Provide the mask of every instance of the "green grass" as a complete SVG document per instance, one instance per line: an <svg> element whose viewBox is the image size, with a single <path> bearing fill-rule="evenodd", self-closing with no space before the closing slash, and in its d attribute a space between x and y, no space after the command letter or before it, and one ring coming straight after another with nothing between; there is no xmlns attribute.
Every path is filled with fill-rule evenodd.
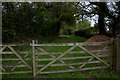
<svg viewBox="0 0 120 80"><path fill-rule="evenodd" d="M63 73L47 74L38 75L37 77L44 78L120 78L120 76L116 75L115 72L108 69L99 69L101 70L97 70L83 71L79 71L73 72ZM51 42L52 43L64 43L79 42L83 42L87 39L86 38L77 36L66 36L68 37L59 38ZM47 46L41 47L49 52L63 52L69 49L70 47L71 46L67 47L61 47L63 46L57 47L47 47L45 47ZM30 78L34 77L31 75L33 74L10 74L10 75L3 75L3 78L6 78L6 77L7 76L7 78ZM49 67L44 70L44 71L48 71L49 69L49 71L58 70L71 69L67 66L58 67L54 66L56 67ZM84 54L67 54L64 56L62 57L71 57L86 56L84 55L88 56L90 55L86 53ZM89 60L87 59L77 59L75 60L63 60L67 63L76 62L81 62ZM21 50L20 48L16 48L16 50L21 51L19 50L26 51L27 51L31 49L31 47L21 47ZM17 58L14 54L10 56L7 55L2 57L7 58L5 57L9 58L11 57L11 58L15 57L13 58ZM46 55L43 55L39 56L39 58L51 58L50 56ZM30 69L24 68L16 68L15 71L25 70L29 70ZM12 63L14 64L18 61L14 62L10 61L7 62L8 61L2 63L5 64L12 64ZM51 61L40 61L39 64L46 64L50 62ZM79 51L82 50L78 47L77 47L72 51ZM93 64L90 64L85 67L88 67L93 66ZM39 43L44 43L44 41L39 40ZM33 62L31 61L27 63L31 64ZM57 63L61 63L58 61L57 61L53 64ZM53 55L57 57L58 56L59 56L59 54L57 55ZM27 56L31 58L31 55ZM21 55L19 56L23 56L25 55ZM78 66L73 66L76 67ZM46 40L45 42L47 42ZM39 50L38 52L40 52ZM21 64L23 64L22 62Z"/></svg>
<svg viewBox="0 0 120 80"><path fill-rule="evenodd" d="M76 36L70 35L72 36L69 36L57 39L51 42L54 43L65 43L78 42L83 42L87 39L83 37Z"/></svg>

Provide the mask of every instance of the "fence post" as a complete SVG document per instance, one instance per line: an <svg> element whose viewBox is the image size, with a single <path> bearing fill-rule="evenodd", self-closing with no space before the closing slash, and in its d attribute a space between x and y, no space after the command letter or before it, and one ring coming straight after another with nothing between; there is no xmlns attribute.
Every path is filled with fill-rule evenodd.
<svg viewBox="0 0 120 80"><path fill-rule="evenodd" d="M35 55L35 59L37 60L38 59L38 55ZM36 62L35 60L35 65L37 66L38 65L38 61ZM36 40L35 44L38 44L38 40ZM37 48L35 53L38 54ZM36 71L38 71L38 67L36 67Z"/></svg>
<svg viewBox="0 0 120 80"><path fill-rule="evenodd" d="M114 70L115 70L117 74L120 74L120 35L119 35L115 38L117 39L114 39L112 46L112 66Z"/></svg>
<svg viewBox="0 0 120 80"><path fill-rule="evenodd" d="M35 46L32 46L32 48L33 56L32 54L33 60L33 75L35 78L36 74L36 72L35 68L36 70L35 61ZM32 45L36 44L35 43L35 40L32 40Z"/></svg>

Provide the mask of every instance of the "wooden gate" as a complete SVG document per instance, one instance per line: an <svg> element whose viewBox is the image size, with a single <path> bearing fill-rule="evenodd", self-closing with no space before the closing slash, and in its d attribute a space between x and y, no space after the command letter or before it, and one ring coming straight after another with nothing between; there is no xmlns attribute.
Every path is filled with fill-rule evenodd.
<svg viewBox="0 0 120 80"><path fill-rule="evenodd" d="M29 47L31 46L28 44L6 44L8 45L3 44L5 45L0 45L1 46L0 53L2 57L0 60L2 61L2 65L0 67L2 69L2 73L1 71L0 74L9 74L24 73L32 73L32 67L30 63L27 62L32 61L32 57L28 58L28 56L31 56L29 55L33 56L31 55L30 47L28 51L26 51L24 50L26 46ZM23 50L25 51L22 51Z"/></svg>
<svg viewBox="0 0 120 80"><path fill-rule="evenodd" d="M54 73L67 72L80 71L87 70L109 68L107 67L111 68L110 61L109 47L108 46L109 43L101 42L93 42L73 43L69 43L53 44L38 44L33 40L32 44L31 44L33 51L33 75L36 76L38 74L43 74ZM54 70L59 68L56 67L61 67L60 70ZM51 49L49 50L45 50L48 48L49 48ZM58 52L57 50L61 51L63 52ZM66 70L61 70L61 69L65 69ZM62 46L64 48L61 48ZM43 62L46 61L48 62ZM64 67L67 66L66 68ZM49 47L53 47L51 48ZM59 46L60 48L58 48ZM75 55L76 53L76 57ZM88 65L89 63L89 67ZM70 55L72 56L69 56ZM68 57L65 57L66 56Z"/></svg>

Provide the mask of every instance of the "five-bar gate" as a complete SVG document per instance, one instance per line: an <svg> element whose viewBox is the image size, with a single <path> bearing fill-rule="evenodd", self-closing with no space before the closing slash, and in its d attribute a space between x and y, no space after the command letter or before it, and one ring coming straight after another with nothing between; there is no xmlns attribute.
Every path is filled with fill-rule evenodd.
<svg viewBox="0 0 120 80"><path fill-rule="evenodd" d="M110 57L108 44L110 43L100 42L91 42L75 43L69 43L53 44L40 44L36 43L33 39L32 45L31 43L33 54L33 75L36 76L38 74L46 74L53 73L68 72L79 71L88 70L106 68L111 67L110 62ZM50 48L50 49L51 50L46 50L46 48ZM56 68L59 67L61 68ZM49 47L53 47L51 48Z"/></svg>
<svg viewBox="0 0 120 80"><path fill-rule="evenodd" d="M0 66L0 67L2 70L1 74L9 74L28 73L33 73L33 75L34 77L39 74L46 74L53 73L68 72L78 71L89 70L97 69L110 68L111 67L110 62L111 64L111 60L109 46L110 43L100 42L91 42L73 43L67 43L51 44L53 43L47 44L38 44L38 42L33 40L31 44L13 44L1 45L0 54L2 55L2 59L0 59L2 62L2 66ZM28 46L30 48L24 48L24 46Z"/></svg>

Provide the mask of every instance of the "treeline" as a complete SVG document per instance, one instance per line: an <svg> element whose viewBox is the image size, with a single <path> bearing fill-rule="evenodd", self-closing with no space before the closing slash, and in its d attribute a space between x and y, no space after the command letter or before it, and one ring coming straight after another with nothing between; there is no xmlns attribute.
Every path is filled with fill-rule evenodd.
<svg viewBox="0 0 120 80"><path fill-rule="evenodd" d="M61 34L70 34L77 33L83 34L87 31L84 31L85 30L89 29L89 31L91 27L91 32L97 34L105 34L109 33L111 34L115 34L115 35L119 33L120 19L120 2L118 3L113 4L112 7L108 5L106 4L108 3L91 3L87 4L79 3L71 3L65 2L55 3L45 2L47 3L40 2L31 2L33 3L27 2L3 2L2 5L2 36L3 42L8 42L19 41L20 39L27 38L46 38L50 40L51 38L51 40L57 37ZM89 21L86 21L87 17L93 17L96 13L98 16L98 23L96 27L93 28L92 29ZM112 9L112 10L108 8L111 7ZM106 30L109 29L109 31ZM82 31L84 32L82 33L79 32L83 32ZM91 8L86 8L89 7ZM113 10L114 8L114 12Z"/></svg>
<svg viewBox="0 0 120 80"><path fill-rule="evenodd" d="M61 26L61 23L64 22L68 25L71 25L75 23L75 20L73 14L74 14L74 10L73 3L26 3L28 2L24 3L8 3L4 2L6 3L2 3L2 8L3 6L2 13L2 21L3 41L5 41L17 38L17 37L21 38L26 37L52 37L50 38L55 37L59 35L59 31Z"/></svg>

